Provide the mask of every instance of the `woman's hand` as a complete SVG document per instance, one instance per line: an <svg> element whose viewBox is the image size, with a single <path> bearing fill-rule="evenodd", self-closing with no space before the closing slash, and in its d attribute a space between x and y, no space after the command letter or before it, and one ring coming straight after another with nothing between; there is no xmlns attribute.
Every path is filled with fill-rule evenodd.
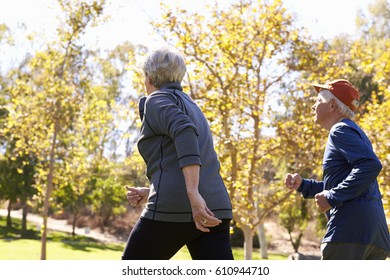
<svg viewBox="0 0 390 280"><path fill-rule="evenodd" d="M146 203L147 202L150 190L149 188L143 187L132 187L126 186L127 192L127 199L132 206L138 206Z"/></svg>
<svg viewBox="0 0 390 280"><path fill-rule="evenodd" d="M203 232L209 232L208 227L213 227L219 225L222 221L216 218L215 216L207 206L205 201L198 191L199 180L200 166L198 165L190 165L182 168L183 174L185 179L187 192L190 202L192 210L193 219L195 223L197 229Z"/></svg>
<svg viewBox="0 0 390 280"><path fill-rule="evenodd" d="M207 206L204 200L201 195L197 192L190 194L189 193L189 197L191 205L193 218L197 229L203 232L207 232L211 231L207 228L209 227L214 227L220 224L222 221L216 218L215 216Z"/></svg>

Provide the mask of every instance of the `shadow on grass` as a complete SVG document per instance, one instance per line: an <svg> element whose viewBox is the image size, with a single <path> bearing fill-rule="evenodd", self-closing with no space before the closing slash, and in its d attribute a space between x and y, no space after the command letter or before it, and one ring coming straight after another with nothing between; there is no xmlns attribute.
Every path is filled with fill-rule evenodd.
<svg viewBox="0 0 390 280"><path fill-rule="evenodd" d="M68 248L73 250L89 252L93 249L103 250L108 251L123 251L123 246L119 245L111 244L106 244L98 241L88 242L80 241L76 241L73 239L65 239L61 240L61 242L64 246Z"/></svg>
<svg viewBox="0 0 390 280"><path fill-rule="evenodd" d="M118 251L123 251L123 246L116 244L107 244L90 237L84 236L73 236L69 233L54 231L48 231L47 240L48 242L52 242L61 243L65 247L73 250L89 252L93 249L103 250ZM28 239L33 240L40 240L41 238L40 232L37 231L35 226L30 224L27 225L27 230L24 236L21 236L21 220L17 219L12 219L12 227L6 227L6 220L0 216L0 239L10 242L14 240Z"/></svg>
<svg viewBox="0 0 390 280"><path fill-rule="evenodd" d="M6 219L0 217L0 239L3 239L7 241L11 241L17 239L40 239L39 234L35 229L34 231L34 226L28 225L27 224L27 229L24 235L22 237L21 234L21 220L17 219L12 219L12 227L10 227L6 226Z"/></svg>
<svg viewBox="0 0 390 280"><path fill-rule="evenodd" d="M54 242L62 243L63 246L73 250L76 250L88 252L92 249L106 250L117 251L123 251L123 246L116 244L108 244L87 236L73 236L69 233L55 232L51 232L48 237L48 240Z"/></svg>

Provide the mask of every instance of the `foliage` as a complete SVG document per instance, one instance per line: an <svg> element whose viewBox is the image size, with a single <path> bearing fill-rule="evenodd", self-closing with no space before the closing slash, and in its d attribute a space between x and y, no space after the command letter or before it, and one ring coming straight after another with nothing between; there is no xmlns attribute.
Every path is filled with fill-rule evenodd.
<svg viewBox="0 0 390 280"><path fill-rule="evenodd" d="M389 21L390 17L390 5L389 1L385 0L374 0L368 7L368 14L366 15L360 11L359 17L357 19L357 26L360 30L361 34L361 38L368 42L371 41L371 44L374 45L379 41L390 39L390 25Z"/></svg>
<svg viewBox="0 0 390 280"><path fill-rule="evenodd" d="M390 5L388 1L382 0L375 0L369 7L369 15L362 15L359 19L359 25L361 34L361 38L356 45L360 46L353 53L353 59L357 60L361 63L361 68L368 73L376 83L377 87L373 88L370 94L372 99L364 105L366 112L360 119L360 123L373 144L374 150L381 161L383 168L378 179L383 197L383 201L388 222L390 218L390 184L388 184L390 177L390 170L389 166L390 160L389 156L390 152L389 137L389 127L390 120L388 112L390 104L390 81L389 77L390 71L390 56L388 52L390 45L390 39L389 35Z"/></svg>
<svg viewBox="0 0 390 280"><path fill-rule="evenodd" d="M123 205L124 197L124 189L123 184L120 184L112 174L105 179L98 178L95 183L94 181L95 186L94 190L91 195L92 203L91 202L92 211L98 214L102 219L101 227L103 228L109 226L111 221L117 216L124 213L126 209Z"/></svg>
<svg viewBox="0 0 390 280"><path fill-rule="evenodd" d="M33 154L37 156L37 184L39 191L45 190L43 216L42 255L43 260L46 256L46 225L52 189L57 185L60 179L57 171L66 160L68 149L69 138L77 134L77 120L84 108L88 107L88 92L90 92L90 86L87 82L90 75L87 66L88 53L82 51L79 40L89 23L100 15L105 1L87 3L78 1L65 1L58 1L65 14L65 24L58 31L58 41L47 45L46 50L37 52L28 62L25 68L21 70L17 69L14 73L15 81L8 89L10 96L10 102L7 108L9 112L4 133L10 136L8 141L16 143L11 158L17 155L26 156ZM104 106L96 100L91 106ZM76 151L76 155L83 156L82 151ZM92 134L90 139L97 139L96 135ZM104 121L104 116L99 116Z"/></svg>
<svg viewBox="0 0 390 280"><path fill-rule="evenodd" d="M279 217L281 225L287 229L290 239L290 241L293 247L295 252L298 252L299 247L301 244L301 240L310 218L308 206L307 207L308 202L302 198L298 193L292 193L289 202L281 206ZM293 232L298 232L294 240Z"/></svg>
<svg viewBox="0 0 390 280"><path fill-rule="evenodd" d="M126 174L132 172L132 164L129 171L110 163L121 160L123 142L127 141L127 154L133 153L132 149L136 134L136 115L139 111L134 109L138 95L129 90L128 65L136 62L136 53L145 53L145 48L126 42L109 51L86 49L81 38L91 25L97 24L103 13L105 1L58 1L63 13L59 16L63 23L58 29L57 38L31 54L26 61L10 70L1 80L0 108L3 113L0 128L3 143L8 147L3 159L11 165L20 158L34 157L35 179L29 187L37 190L37 195L30 194L29 199L34 205L35 209L44 207L43 214L67 212L74 215L74 226L80 214L91 202L91 198L97 187L93 182L106 180L107 172L114 177L120 177L120 181L115 185L142 181ZM23 193L11 183L11 179L6 179L4 185L18 194ZM29 160L23 160L18 170L29 165ZM122 204L126 205L125 192L122 186ZM106 207L110 207L109 197L105 197ZM3 34L8 36L9 30L4 27ZM120 174L110 168L121 170L124 174ZM113 208L117 207L115 199Z"/></svg>

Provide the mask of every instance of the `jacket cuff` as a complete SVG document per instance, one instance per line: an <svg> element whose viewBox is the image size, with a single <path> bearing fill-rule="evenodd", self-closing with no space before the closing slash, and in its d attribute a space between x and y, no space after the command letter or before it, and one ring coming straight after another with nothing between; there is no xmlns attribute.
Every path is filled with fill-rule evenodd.
<svg viewBox="0 0 390 280"><path fill-rule="evenodd" d="M202 165L201 163L200 156L194 156L188 155L190 156L186 156L180 159L179 160L179 164L180 168L182 168L186 166L193 165Z"/></svg>
<svg viewBox="0 0 390 280"><path fill-rule="evenodd" d="M333 207L338 207L342 205L343 204L342 202L338 202L334 196L334 191L331 190L326 194L326 198L329 204Z"/></svg>
<svg viewBox="0 0 390 280"><path fill-rule="evenodd" d="M190 165L201 165L199 146L197 134L193 128L190 127L185 129L178 134L174 140L178 159L180 168Z"/></svg>
<svg viewBox="0 0 390 280"><path fill-rule="evenodd" d="M311 197L310 191L312 183L312 181L308 179L303 179L298 189L297 190L298 193L299 191L304 198L308 198Z"/></svg>

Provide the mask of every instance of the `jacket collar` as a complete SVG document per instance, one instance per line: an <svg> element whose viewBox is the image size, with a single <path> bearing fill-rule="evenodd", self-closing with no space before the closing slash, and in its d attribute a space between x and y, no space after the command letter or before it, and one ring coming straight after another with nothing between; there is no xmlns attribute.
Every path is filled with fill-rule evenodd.
<svg viewBox="0 0 390 280"><path fill-rule="evenodd" d="M168 83L167 83L160 87L160 89L176 89L181 91L183 90L181 84L178 82L170 82Z"/></svg>

